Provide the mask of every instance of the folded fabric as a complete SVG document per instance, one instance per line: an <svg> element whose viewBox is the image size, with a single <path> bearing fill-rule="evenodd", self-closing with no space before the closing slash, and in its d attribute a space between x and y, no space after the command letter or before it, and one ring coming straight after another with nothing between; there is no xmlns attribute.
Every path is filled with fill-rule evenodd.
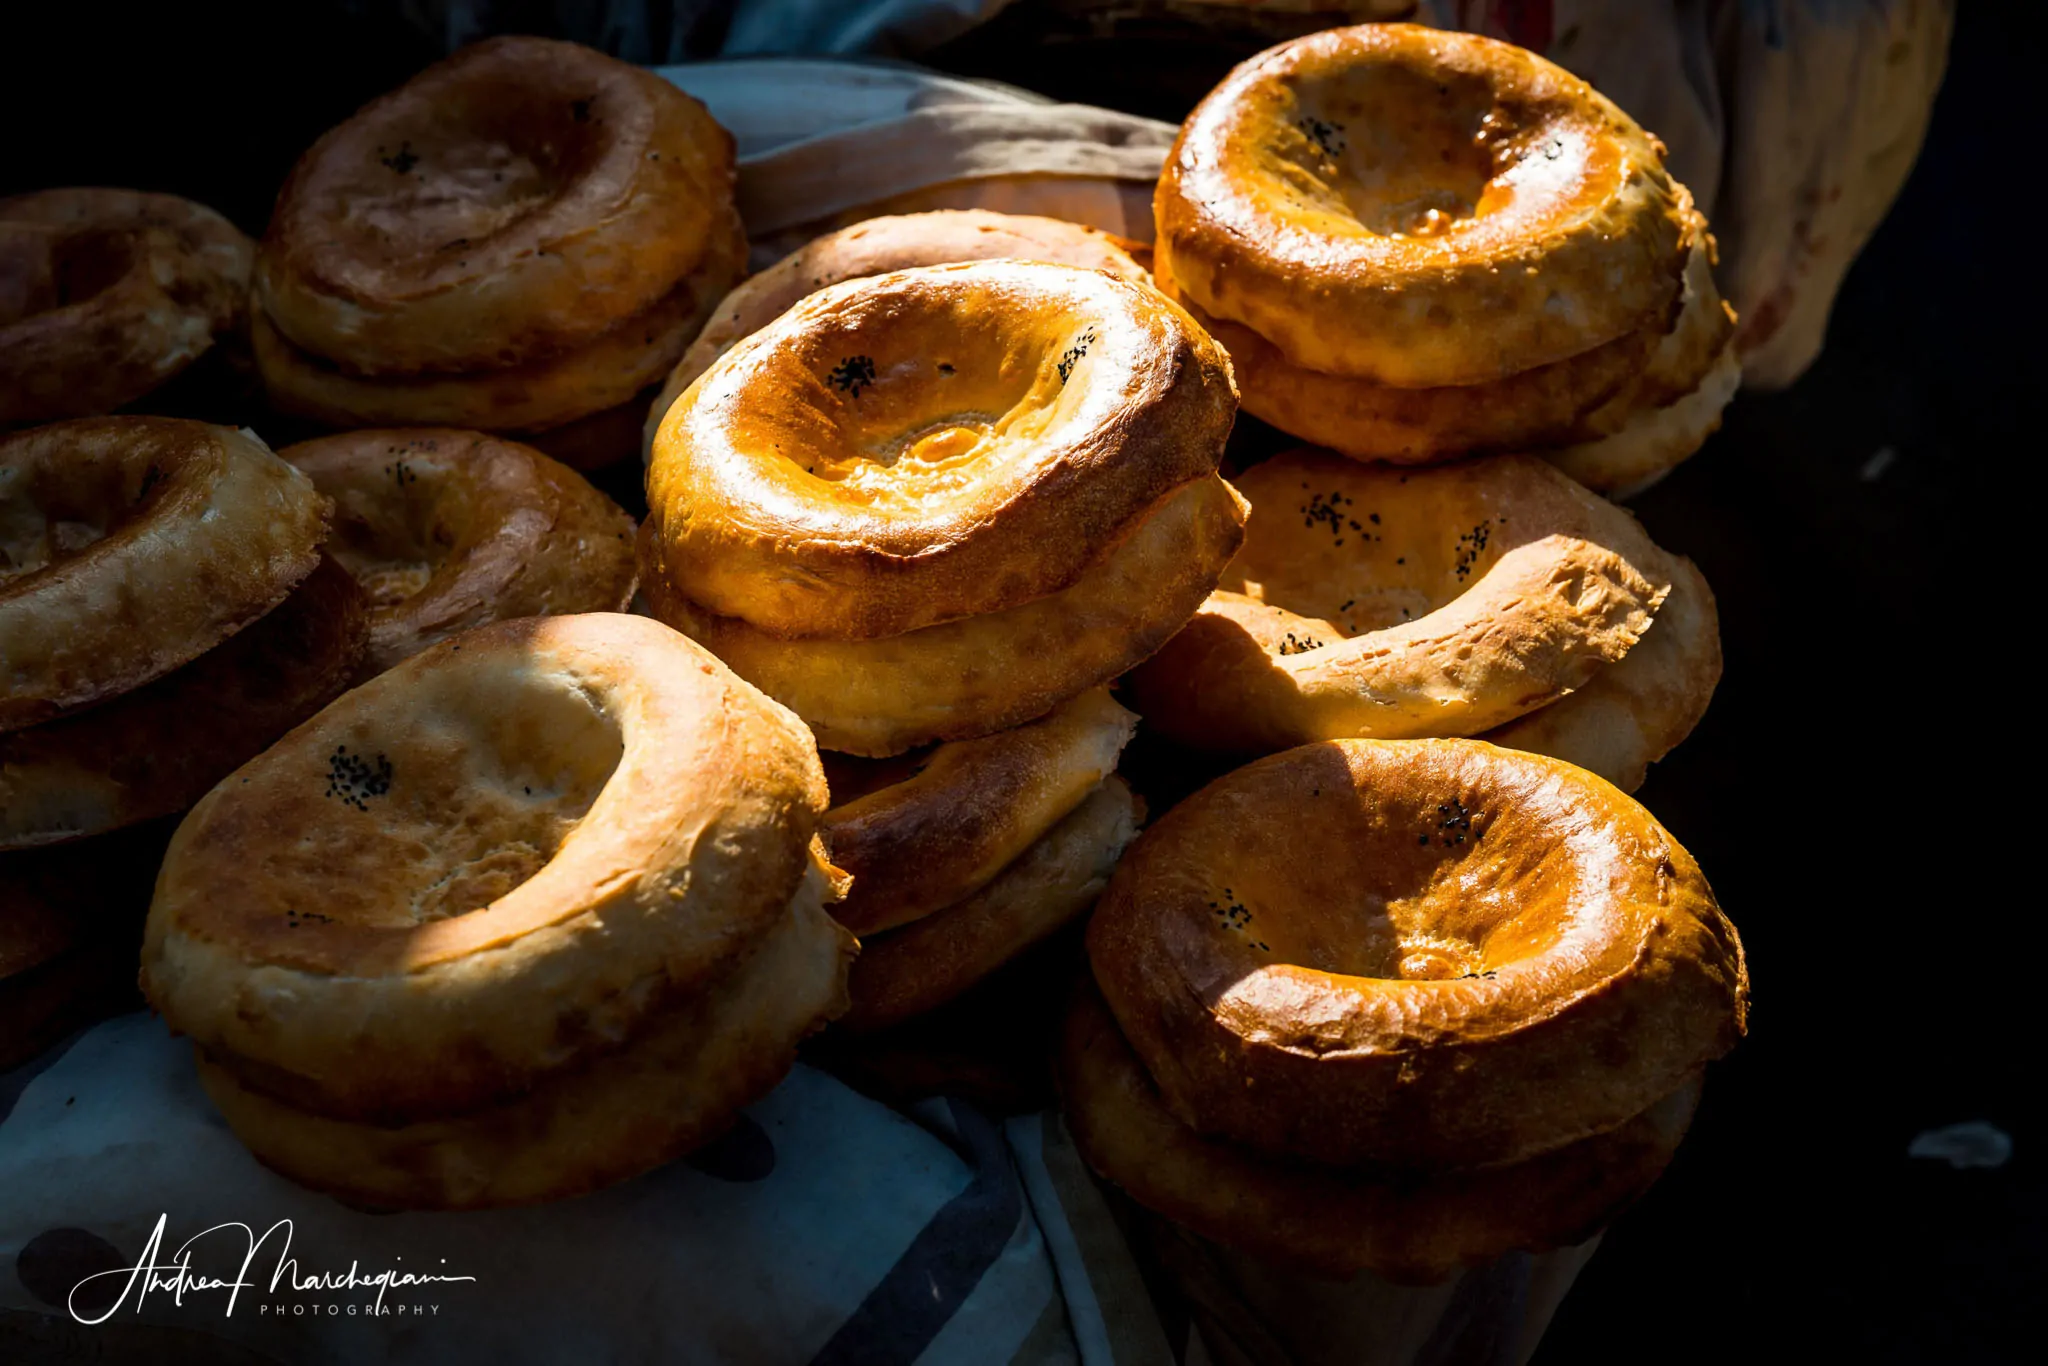
<svg viewBox="0 0 2048 1366"><path fill-rule="evenodd" d="M476 1213L378 1213L351 1208L263 1169L226 1127L198 1085L188 1044L149 1015L111 1019L0 1078L0 1262L0 1360L97 1360L538 1366L563 1361L972 1364L1119 1366L1410 1366L1447 1360L1524 1363L1595 1243L1536 1257L1514 1254L1431 1287L1395 1286L1366 1273L1345 1282L1314 1282L1174 1229L1095 1181L1055 1111L997 1121L960 1100L931 1100L899 1112L802 1064L723 1137L678 1163L588 1197L535 1207Z"/></svg>
<svg viewBox="0 0 2048 1366"><path fill-rule="evenodd" d="M796 59L764 59L659 67L659 73L696 97L735 135L739 152L739 205L760 266L820 233L872 215L940 208L985 208L1069 219L1142 241L1151 240L1151 190L1176 132L1175 126L1091 106L1054 103L1007 86L963 80L896 64Z"/></svg>
<svg viewBox="0 0 2048 1366"><path fill-rule="evenodd" d="M709 1148L638 1180L577 1200L525 1209L459 1214L368 1214L305 1190L262 1168L231 1134L198 1087L188 1045L138 1013L103 1023L22 1071L0 1077L0 1250L15 1274L0 1279L0 1361L29 1359L32 1347L71 1343L99 1352L116 1340L168 1358L176 1343L211 1340L196 1361L235 1346L274 1361L398 1363L632 1361L1021 1363L1157 1366L1172 1359L1115 1232L1086 1234L1095 1265L1055 1265L1032 1208L1053 1186L1027 1194L1000 1124L964 1103L935 1101L906 1116L803 1066ZM153 1253L168 1283L187 1252L192 1277L250 1281L245 1290L148 1288L127 1273ZM384 1271L456 1278L382 1289L370 1281ZM1063 1297L1065 1289L1108 1265L1101 1292ZM310 1278L348 1278L360 1284L296 1289Z"/></svg>

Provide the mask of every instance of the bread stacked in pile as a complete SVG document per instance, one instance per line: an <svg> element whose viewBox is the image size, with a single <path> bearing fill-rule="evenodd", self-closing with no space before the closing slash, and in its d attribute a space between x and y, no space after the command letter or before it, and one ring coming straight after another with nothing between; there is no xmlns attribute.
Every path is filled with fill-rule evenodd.
<svg viewBox="0 0 2048 1366"><path fill-rule="evenodd" d="M719 355L662 417L649 466L650 516L641 533L643 587L652 609L800 715L836 759L826 841L854 887L839 915L870 942L853 976L852 1030L882 1030L952 1000L1087 910L1135 830L1143 810L1113 770L1136 721L1100 686L1157 648L1185 622L1240 540L1241 504L1215 472L1235 403L1220 353L1135 273L969 257L969 262L854 276L811 295ZM865 236L873 254L900 260L973 248L994 215L923 215L825 245L841 256ZM1101 242L1024 223L1005 234L1102 256Z"/></svg>
<svg viewBox="0 0 2048 1366"><path fill-rule="evenodd" d="M1721 666L1711 596L1699 574L1597 494L1655 479L1713 430L1734 366L1704 223L1649 136L1580 81L1506 45L1390 24L1320 34L1247 62L1190 119L1160 181L1154 278L1121 244L1067 225L984 214L917 214L843 229L744 286L729 136L665 81L565 43L494 39L441 63L322 138L286 182L254 270L253 350L274 410L339 430L273 455L248 432L152 418L95 418L1 438L0 858L98 842L188 806L159 875L142 961L148 1000L194 1042L206 1091L261 1159L303 1183L376 1207L478 1208L562 1198L641 1172L702 1142L781 1077L814 1030L881 1038L960 1000L1091 912L1085 968L1066 957L1038 1000L1069 1011L1058 1065L1074 1135L1096 1169L1158 1215L1219 1244L1326 1274L1418 1277L1583 1237L1653 1180L1686 1129L1704 1065L1741 1034L1748 989L1739 943L1684 849L1623 793L1699 720ZM44 891L65 875L18 862L0 916L14 1014L63 996L84 958ZM1146 806L1118 773L1141 720L1185 771L1259 753L1139 834ZM509 432L595 464L631 455L647 417L644 525ZM1221 475L1240 393L1251 413L1322 446Z"/></svg>
<svg viewBox="0 0 2048 1366"><path fill-rule="evenodd" d="M682 637L641 616L593 613L508 621L454 636L351 692L208 795L180 826L164 860L142 954L142 983L151 1003L196 1044L204 1086L236 1131L263 1160L304 1183L382 1207L473 1208L564 1198L634 1175L710 1138L786 1072L798 1041L843 1008L852 938L823 909L841 885L814 842L827 794L815 749L801 724Z"/></svg>
<svg viewBox="0 0 2048 1366"><path fill-rule="evenodd" d="M1090 975L1068 1020L1059 1066L1069 1123L1087 1160L1146 1207L1223 1245L1338 1279L1365 1272L1428 1282L1514 1249L1547 1250L1583 1239L1656 1180L1684 1135L1699 1097L1701 1069L1742 1035L1748 982L1740 943L1692 859L1642 807L1590 774L1554 760L1465 740L1341 740L1301 746L1239 768L1181 803L1145 833L1119 867L1087 930Z"/></svg>
<svg viewBox="0 0 2048 1366"><path fill-rule="evenodd" d="M1238 66L1190 115L1170 156L1157 195L1156 273L1232 353L1249 412L1294 435L1360 459L1414 462L1490 450L1544 450L1577 480L1603 492L1626 492L1651 483L1700 447L1738 384L1733 315L1714 290L1712 238L1688 191L1665 171L1662 144L1591 87L1548 61L1505 43L1399 23L1339 29L1284 44Z"/></svg>
<svg viewBox="0 0 2048 1366"><path fill-rule="evenodd" d="M203 205L172 195L106 188L56 188L0 200L0 427L128 410L199 414L236 392L247 361L247 310L254 246L232 223Z"/></svg>
<svg viewBox="0 0 2048 1366"><path fill-rule="evenodd" d="M745 266L745 237L733 205L733 142L697 102L655 75L569 43L503 37L471 46L372 103L324 136L300 160L283 187L257 257L253 340L256 360L275 408L332 427L443 425L530 436L572 465L606 464L633 449L645 390L672 367Z"/></svg>
<svg viewBox="0 0 2048 1366"><path fill-rule="evenodd" d="M94 905L105 886L88 877L73 897L61 868L117 863L132 852L154 867L147 841L105 845L113 833L185 810L220 779L343 691L363 649L363 605L354 581L322 554L330 507L307 479L247 432L174 419L114 417L71 420L0 438L0 483L9 510L0 603L6 686L0 694L0 854L9 898L36 904L0 919L12 939L29 917L70 929L37 935L43 947L16 968L25 973L85 939L134 946L134 917ZM75 1015L54 999L30 1038Z"/></svg>

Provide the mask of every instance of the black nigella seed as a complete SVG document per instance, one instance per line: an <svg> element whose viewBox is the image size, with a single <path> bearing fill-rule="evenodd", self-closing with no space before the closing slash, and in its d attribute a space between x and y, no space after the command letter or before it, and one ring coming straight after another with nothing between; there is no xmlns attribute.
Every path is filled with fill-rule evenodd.
<svg viewBox="0 0 2048 1366"><path fill-rule="evenodd" d="M372 760L348 753L346 746L338 746L331 757L325 796L336 797L359 810L367 810L367 798L388 795L393 775L393 767L388 757L380 753Z"/></svg>
<svg viewBox="0 0 2048 1366"><path fill-rule="evenodd" d="M1069 379L1079 360L1088 354L1090 346L1100 339L1094 329L1090 328L1082 334L1072 346L1061 356L1056 368L1063 386Z"/></svg>
<svg viewBox="0 0 2048 1366"><path fill-rule="evenodd" d="M872 358L864 355L845 357L827 376L827 382L842 392L849 393L851 397L858 399L863 388L874 385L876 378L876 367Z"/></svg>

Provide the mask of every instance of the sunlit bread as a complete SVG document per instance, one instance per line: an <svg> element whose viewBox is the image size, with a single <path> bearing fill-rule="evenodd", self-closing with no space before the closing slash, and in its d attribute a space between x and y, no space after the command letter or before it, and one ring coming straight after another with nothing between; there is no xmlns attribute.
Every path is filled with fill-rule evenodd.
<svg viewBox="0 0 2048 1366"><path fill-rule="evenodd" d="M1250 328L1301 369L1407 387L1478 384L1569 359L1657 323L1680 294L1684 238L1694 213L1689 194L1666 174L1659 143L1589 85L1541 57L1495 39L1404 24L1376 24L1329 30L1270 49L1235 68L1188 118L1166 162L1155 200L1155 264L1211 316Z"/></svg>
<svg viewBox="0 0 2048 1366"><path fill-rule="evenodd" d="M1733 349L1733 315L1714 287L1710 266L1713 245L1697 219L1686 257L1685 287L1669 318L1575 356L1477 385L1405 388L1293 366L1270 342L1244 326L1215 318L1178 294L1168 276L1158 282L1230 351L1244 410L1293 435L1361 460L1420 464L1469 453L1535 450L1597 492L1631 493L1694 453L1719 424L1719 415L1740 382Z"/></svg>
<svg viewBox="0 0 2048 1366"><path fill-rule="evenodd" d="M827 879L820 872L808 878L777 918L700 996L658 1016L634 1040L583 1065L548 1077L531 1090L470 1114L387 1126L347 1122L305 1112L247 1087L234 1072L200 1055L200 1081L231 1127L261 1161L300 1183L364 1206L409 1209L476 1209L566 1199L638 1175L719 1135L742 1107L770 1091L792 1064L796 1042L845 1007L845 967L854 945L820 905Z"/></svg>
<svg viewBox="0 0 2048 1366"><path fill-rule="evenodd" d="M1588 683L1568 695L1477 737L1498 745L1549 755L1593 772L1628 793L1643 784L1649 766L1667 755L1690 734L1704 715L1721 676L1722 660L1717 608L1706 579L1689 559L1666 555L1662 563L1672 585L1649 634L1618 663L1601 668Z"/></svg>
<svg viewBox="0 0 2048 1366"><path fill-rule="evenodd" d="M1245 411L1294 436L1357 459L1403 464L1427 463L1466 453L1540 447L1570 440L1587 416L1629 385L1651 349L1651 339L1638 331L1564 360L1473 385L1402 388L1360 378L1327 374L1291 364L1270 342L1243 325L1221 320L1184 300L1192 315L1230 352Z"/></svg>
<svg viewBox="0 0 2048 1366"><path fill-rule="evenodd" d="M658 432L648 478L649 522L670 581L699 606L774 636L846 641L886 637L1014 608L1071 587L1171 492L1213 475L1237 405L1226 356L1184 313L1153 290L1102 272L1042 263L987 261L910 270L844 283L812 295L729 352L670 409Z"/></svg>
<svg viewBox="0 0 2048 1366"><path fill-rule="evenodd" d="M707 612L675 589L647 523L641 531L641 589L655 615L705 644L742 677L803 717L824 747L862 756L888 756L936 741L987 735L1043 715L1068 698L1123 674L1165 644L1195 614L1241 540L1246 505L1229 485L1212 473L1175 490L1065 590L1006 609L872 640L780 639L738 620Z"/></svg>
<svg viewBox="0 0 2048 1366"><path fill-rule="evenodd" d="M814 745L799 720L743 683L703 650L654 621L617 613L498 622L447 640L349 693L208 793L177 830L157 885L142 957L142 986L155 1009L242 1084L301 1110L369 1124L406 1124L473 1113L516 1097L627 1046L715 986L786 921L827 797ZM841 962L845 940L837 930L809 937L815 953Z"/></svg>
<svg viewBox="0 0 2048 1366"><path fill-rule="evenodd" d="M643 448L649 459L660 422L675 399L732 347L771 322L804 297L830 285L907 268L998 258L1037 260L1105 270L1140 284L1150 277L1115 238L1096 229L1051 218L976 210L944 210L873 218L820 236L734 288L667 378L646 419Z"/></svg>
<svg viewBox="0 0 2048 1366"><path fill-rule="evenodd" d="M1531 456L1498 456L1415 470L1367 465L1302 448L1251 468L1237 482L1253 507L1244 544L1213 595L1185 630L1132 676L1129 698L1150 723L1184 744L1243 753L1267 752L1311 740L1349 736L1387 738L1476 735L1564 697L1628 656L1650 632L1670 589L1672 566L1631 517Z"/></svg>
<svg viewBox="0 0 2048 1366"><path fill-rule="evenodd" d="M1734 1045L1746 1026L1747 977L1740 943L1692 858L1643 808L1599 778L1556 760L1467 740L1341 741L1308 745L1261 760L1216 781L1153 823L1124 857L1088 926L1089 961L1118 1023L1173 1115L1194 1130L1282 1158L1437 1169L1520 1161L1625 1125Z"/></svg>

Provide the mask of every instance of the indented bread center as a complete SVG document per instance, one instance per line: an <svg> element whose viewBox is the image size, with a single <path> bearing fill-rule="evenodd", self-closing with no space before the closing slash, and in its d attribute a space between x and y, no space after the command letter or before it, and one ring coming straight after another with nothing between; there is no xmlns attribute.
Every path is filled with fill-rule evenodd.
<svg viewBox="0 0 2048 1366"><path fill-rule="evenodd" d="M10 268L0 280L0 324L11 323L46 312L82 304L106 291L136 267L137 243L131 231L116 228L65 233L28 225L7 225Z"/></svg>
<svg viewBox="0 0 2048 1366"><path fill-rule="evenodd" d="M1227 878L1218 875L1205 899L1203 914L1213 932L1235 944L1235 961L1369 980L1445 981L1489 977L1507 964L1540 954L1555 942L1568 918L1558 914L1577 886L1576 864L1526 839L1486 842L1499 817L1495 798L1476 792L1384 792L1346 798L1347 777L1332 773L1330 784L1304 793L1314 805L1295 826L1296 840L1257 841L1257 852L1239 850ZM1324 824L1320 804L1347 805L1350 799L1363 804L1338 824ZM1308 863L1299 859L1297 841L1323 840L1329 856Z"/></svg>
<svg viewBox="0 0 2048 1366"><path fill-rule="evenodd" d="M970 455L985 435L984 430L975 426L946 423L910 440L899 457L904 463L938 465Z"/></svg>
<svg viewBox="0 0 2048 1366"><path fill-rule="evenodd" d="M808 472L833 484L835 497L876 506L911 505L969 487L989 476L988 460L999 451L991 421L979 413L953 413L897 433L879 434L849 450L822 452L815 456Z"/></svg>
<svg viewBox="0 0 2048 1366"><path fill-rule="evenodd" d="M139 517L162 495L170 476L166 464L159 462L81 460L69 466L31 466L0 475L0 584L81 554Z"/></svg>
<svg viewBox="0 0 2048 1366"><path fill-rule="evenodd" d="M360 196L350 212L374 240L388 245L394 256L408 252L439 266L464 266L468 252L549 204L563 188L565 148L529 143L525 137L450 138L423 128L414 137L395 129L376 147L376 169L364 168L362 181L350 187Z"/></svg>
<svg viewBox="0 0 2048 1366"><path fill-rule="evenodd" d="M271 814L280 841L266 865L279 886L291 885L295 896L272 909L289 927L298 923L336 923L401 931L479 911L513 893L554 861L597 801L624 755L621 726L573 678L512 666L493 671L448 669L424 675L406 710L362 719L322 751L322 763L293 775L309 786L276 802Z"/></svg>
<svg viewBox="0 0 2048 1366"><path fill-rule="evenodd" d="M423 591L433 572L432 566L422 562L350 563L352 556L338 556L362 589L373 608L388 608L408 600Z"/></svg>
<svg viewBox="0 0 2048 1366"><path fill-rule="evenodd" d="M438 882L424 889L413 905L414 919L420 924L462 915L495 902L528 880L549 861L559 836L545 849L523 841L514 841L481 853L451 868Z"/></svg>
<svg viewBox="0 0 2048 1366"><path fill-rule="evenodd" d="M1305 81L1298 90L1293 130L1301 136L1286 143L1290 158L1306 176L1312 199L1321 201L1332 218L1351 221L1351 230L1386 237L1437 237L1497 206L1495 178L1503 163L1497 152L1505 125L1483 83L1469 78L1437 79L1422 73L1377 65L1332 79Z"/></svg>

